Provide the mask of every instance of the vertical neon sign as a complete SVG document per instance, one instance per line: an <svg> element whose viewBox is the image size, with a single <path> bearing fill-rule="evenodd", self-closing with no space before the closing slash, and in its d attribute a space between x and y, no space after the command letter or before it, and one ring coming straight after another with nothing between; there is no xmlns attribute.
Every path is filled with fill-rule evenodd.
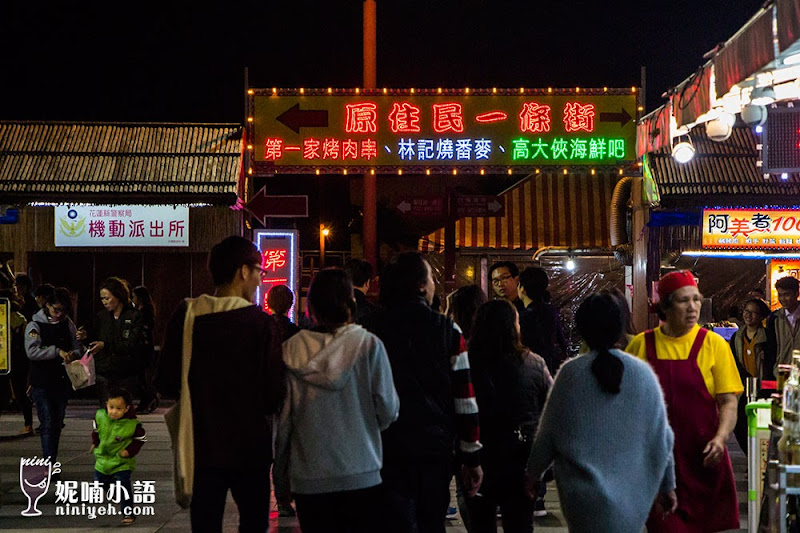
<svg viewBox="0 0 800 533"><path fill-rule="evenodd" d="M257 291L257 303L267 312L266 296L269 290L276 285L286 285L294 295L294 302L288 316L296 323L298 305L300 297L298 283L299 275L298 270L299 264L297 259L298 255L297 245L298 237L298 230L255 230L254 235L254 242L262 257L262 279Z"/></svg>

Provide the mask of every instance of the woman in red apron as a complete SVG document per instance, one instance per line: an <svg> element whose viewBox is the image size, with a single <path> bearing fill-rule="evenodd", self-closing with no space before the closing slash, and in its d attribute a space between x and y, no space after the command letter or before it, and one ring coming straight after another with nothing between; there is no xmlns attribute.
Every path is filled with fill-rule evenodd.
<svg viewBox="0 0 800 533"><path fill-rule="evenodd" d="M728 343L721 336L697 326L702 299L693 275L687 271L669 273L659 281L658 287L661 327L637 335L626 351L649 361L658 377L664 392L669 420L675 435L674 451L678 505L674 513L666 514L656 505L647 523L648 533L667 532L713 532L739 528L738 504L733 473L726 443L736 423L737 411L737 397L743 389Z"/></svg>

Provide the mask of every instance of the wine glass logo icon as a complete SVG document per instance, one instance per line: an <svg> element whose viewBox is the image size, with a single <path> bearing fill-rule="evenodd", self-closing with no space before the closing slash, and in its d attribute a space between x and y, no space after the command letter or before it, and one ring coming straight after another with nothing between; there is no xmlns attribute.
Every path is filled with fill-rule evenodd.
<svg viewBox="0 0 800 533"><path fill-rule="evenodd" d="M42 513L37 507L38 502L44 494L46 494L49 488L52 474L60 473L60 462L51 463L50 458L38 458L35 456L32 458L20 458L20 487L22 491L26 496L28 500L28 508L21 512L21 516L40 516Z"/></svg>

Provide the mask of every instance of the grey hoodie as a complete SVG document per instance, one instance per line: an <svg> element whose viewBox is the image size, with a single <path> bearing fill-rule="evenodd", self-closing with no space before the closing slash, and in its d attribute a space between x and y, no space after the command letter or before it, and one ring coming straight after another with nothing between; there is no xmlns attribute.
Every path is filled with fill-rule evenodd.
<svg viewBox="0 0 800 533"><path fill-rule="evenodd" d="M340 327L334 334L302 330L283 344L283 358L287 366L287 395L276 429L274 482L287 493L316 494L369 488L381 483L382 447L380 432L398 418L399 401L393 382L391 367L383 344L379 338L356 324Z"/></svg>

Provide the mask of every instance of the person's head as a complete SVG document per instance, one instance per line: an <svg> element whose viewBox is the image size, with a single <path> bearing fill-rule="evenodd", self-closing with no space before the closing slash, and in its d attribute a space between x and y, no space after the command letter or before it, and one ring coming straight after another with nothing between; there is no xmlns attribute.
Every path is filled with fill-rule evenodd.
<svg viewBox="0 0 800 533"><path fill-rule="evenodd" d="M757 298L763 300L765 300L766 295L764 290L759 287L757 287L750 290L747 295L748 298Z"/></svg>
<svg viewBox="0 0 800 533"><path fill-rule="evenodd" d="M132 290L132 302L135 307L140 310L148 310L155 314L155 306L148 288L142 285L139 285Z"/></svg>
<svg viewBox="0 0 800 533"><path fill-rule="evenodd" d="M659 297L658 307L662 314L664 320L672 331L680 332L687 331L698 323L703 298L698 288L693 274L689 271L684 270L671 272L662 277L658 283L657 289Z"/></svg>
<svg viewBox="0 0 800 533"><path fill-rule="evenodd" d="M227 292L234 293L248 300L252 300L256 290L261 282L262 264L261 254L253 243L242 237L234 235L226 238L214 246L209 254L208 267L214 284L218 291L224 288Z"/></svg>
<svg viewBox="0 0 800 533"><path fill-rule="evenodd" d="M504 357L519 359L524 350L520 342L519 319L517 311L513 304L506 300L499 299L486 302L479 307L476 314L469 343L470 360L475 358L476 362L487 363L491 362L489 358Z"/></svg>
<svg viewBox="0 0 800 533"><path fill-rule="evenodd" d="M353 293L352 283L348 275L340 268L333 267L323 269L314 276L309 287L307 302L310 313L316 324L331 331L350 322L356 311L356 305Z"/></svg>
<svg viewBox="0 0 800 533"><path fill-rule="evenodd" d="M44 283L35 289L34 296L36 301L40 308L44 308L46 304L48 297L54 292L55 288L52 284L48 283Z"/></svg>
<svg viewBox="0 0 800 533"><path fill-rule="evenodd" d="M487 302L487 296L479 285L472 284L461 287L450 293L446 299L446 307L445 314L455 322L461 329L466 340L470 339L476 313L479 307L483 304Z"/></svg>
<svg viewBox="0 0 800 533"><path fill-rule="evenodd" d="M789 276L785 276L776 281L775 286L779 302L783 307L791 312L794 312L798 305L798 297L800 294L800 283L796 278Z"/></svg>
<svg viewBox="0 0 800 533"><path fill-rule="evenodd" d="M363 259L353 258L345 263L344 268L345 272L350 276L354 288L366 293L369 289L370 282L373 277L373 268L370 262Z"/></svg>
<svg viewBox="0 0 800 533"><path fill-rule="evenodd" d="M133 403L133 399L131 393L127 390L121 387L114 387L109 391L106 403L106 410L110 419L114 420L118 420L124 417L130 410Z"/></svg>
<svg viewBox="0 0 800 533"><path fill-rule="evenodd" d="M404 252L392 257L384 269L380 279L380 290L379 297L382 304L386 306L391 306L403 301L413 300L423 296L429 306L432 302L435 291L435 285L433 280L431 267L421 254L414 252Z"/></svg>
<svg viewBox="0 0 800 533"><path fill-rule="evenodd" d="M18 292L23 296L27 296L32 290L33 286L31 278L27 274L23 273L18 273L15 277L15 284Z"/></svg>
<svg viewBox="0 0 800 533"><path fill-rule="evenodd" d="M22 306L24 302L19 293L13 287L6 289L0 289L0 298L7 298L10 304L10 308L12 312L19 312L22 310Z"/></svg>
<svg viewBox="0 0 800 533"><path fill-rule="evenodd" d="M742 318L746 326L753 328L762 327L762 322L770 313L770 309L764 300L757 298L752 298L746 301L742 313Z"/></svg>
<svg viewBox="0 0 800 533"><path fill-rule="evenodd" d="M294 300L294 296L290 288L285 285L275 285L267 292L267 305L272 312L277 315L286 315L293 305Z"/></svg>
<svg viewBox="0 0 800 533"><path fill-rule="evenodd" d="M499 297L513 302L518 296L519 272L518 268L512 261L500 261L493 264L490 268L490 278L494 292Z"/></svg>
<svg viewBox="0 0 800 533"><path fill-rule="evenodd" d="M542 269L538 267L528 267L519 273L519 293L521 297L526 297L533 301L545 301L549 279L546 272Z"/></svg>
<svg viewBox="0 0 800 533"><path fill-rule="evenodd" d="M55 321L59 322L69 317L72 310L72 297L70 291L62 286L54 289L53 292L48 296L45 305L46 313Z"/></svg>
<svg viewBox="0 0 800 533"><path fill-rule="evenodd" d="M580 334L586 343L597 355L591 366L594 375L603 391L613 394L619 393L624 369L622 361L610 351L617 343L624 332L626 316L623 307L624 302L610 292L600 292L589 296L581 304L576 313L576 323Z"/></svg>
<svg viewBox="0 0 800 533"><path fill-rule="evenodd" d="M130 294L127 283L117 277L109 277L103 281L100 287L100 300L106 310L110 312L116 312L120 311L126 306L130 304Z"/></svg>

